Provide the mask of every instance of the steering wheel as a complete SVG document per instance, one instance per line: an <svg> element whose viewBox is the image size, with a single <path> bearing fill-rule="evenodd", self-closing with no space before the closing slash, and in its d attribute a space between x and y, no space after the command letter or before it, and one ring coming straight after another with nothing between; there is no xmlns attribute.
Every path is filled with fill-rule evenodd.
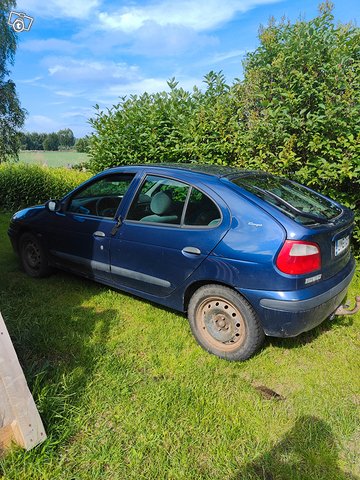
<svg viewBox="0 0 360 480"><path fill-rule="evenodd" d="M112 217L115 215L119 202L119 198L113 197L101 197L97 199L95 206L96 215L99 216L108 217Z"/></svg>

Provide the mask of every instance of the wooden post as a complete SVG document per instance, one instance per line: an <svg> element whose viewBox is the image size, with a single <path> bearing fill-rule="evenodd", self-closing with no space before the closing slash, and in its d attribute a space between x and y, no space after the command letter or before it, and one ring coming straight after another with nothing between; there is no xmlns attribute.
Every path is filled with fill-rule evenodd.
<svg viewBox="0 0 360 480"><path fill-rule="evenodd" d="M0 312L0 450L7 449L13 441L20 446L28 450L43 442L46 438L46 434L39 414L31 393L29 389L10 337L3 319Z"/></svg>

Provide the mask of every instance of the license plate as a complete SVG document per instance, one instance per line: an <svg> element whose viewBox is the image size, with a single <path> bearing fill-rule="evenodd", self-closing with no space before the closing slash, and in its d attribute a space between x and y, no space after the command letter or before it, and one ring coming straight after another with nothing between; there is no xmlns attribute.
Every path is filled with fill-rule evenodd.
<svg viewBox="0 0 360 480"><path fill-rule="evenodd" d="M351 237L347 236L337 240L335 243L335 256L338 256L348 248L350 242L350 238Z"/></svg>

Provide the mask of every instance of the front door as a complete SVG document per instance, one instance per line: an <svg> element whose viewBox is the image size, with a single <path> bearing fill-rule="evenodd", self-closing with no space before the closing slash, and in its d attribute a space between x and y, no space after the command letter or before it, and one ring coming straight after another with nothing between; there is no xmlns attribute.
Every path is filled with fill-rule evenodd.
<svg viewBox="0 0 360 480"><path fill-rule="evenodd" d="M124 196L127 192L135 175L124 173L117 173L102 176L78 189L66 201L61 212L50 213L51 216L46 234L50 253L55 264L97 280L111 282L109 258L110 239L112 230L116 224L115 217Z"/></svg>

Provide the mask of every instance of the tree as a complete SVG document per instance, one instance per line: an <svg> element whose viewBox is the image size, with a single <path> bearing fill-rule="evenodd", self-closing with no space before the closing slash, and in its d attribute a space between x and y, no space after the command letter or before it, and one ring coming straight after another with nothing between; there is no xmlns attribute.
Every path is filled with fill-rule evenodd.
<svg viewBox="0 0 360 480"><path fill-rule="evenodd" d="M80 153L88 153L90 144L90 139L88 136L84 136L86 137L80 138L76 141L75 148L76 146L76 151Z"/></svg>
<svg viewBox="0 0 360 480"><path fill-rule="evenodd" d="M73 132L70 128L65 128L67 129L59 130L57 133L59 141L59 144L60 148L67 149L75 145L75 138Z"/></svg>
<svg viewBox="0 0 360 480"><path fill-rule="evenodd" d="M21 148L29 150L43 150L43 143L47 135L46 133L31 132L29 133L25 133L25 140L24 144L26 145L26 149L22 144Z"/></svg>
<svg viewBox="0 0 360 480"><path fill-rule="evenodd" d="M7 66L13 64L16 48L16 34L13 30L7 23L9 11L16 7L16 2L12 0L2 0L0 10L0 36L1 40L0 45L0 163L10 157L17 158L17 154L20 146L19 129L23 126L25 118L25 111L21 107L18 99L14 82L8 78L10 73Z"/></svg>
<svg viewBox="0 0 360 480"><path fill-rule="evenodd" d="M57 151L59 147L59 139L58 134L53 132L54 133L47 134L46 137L43 142L43 149L49 151Z"/></svg>

